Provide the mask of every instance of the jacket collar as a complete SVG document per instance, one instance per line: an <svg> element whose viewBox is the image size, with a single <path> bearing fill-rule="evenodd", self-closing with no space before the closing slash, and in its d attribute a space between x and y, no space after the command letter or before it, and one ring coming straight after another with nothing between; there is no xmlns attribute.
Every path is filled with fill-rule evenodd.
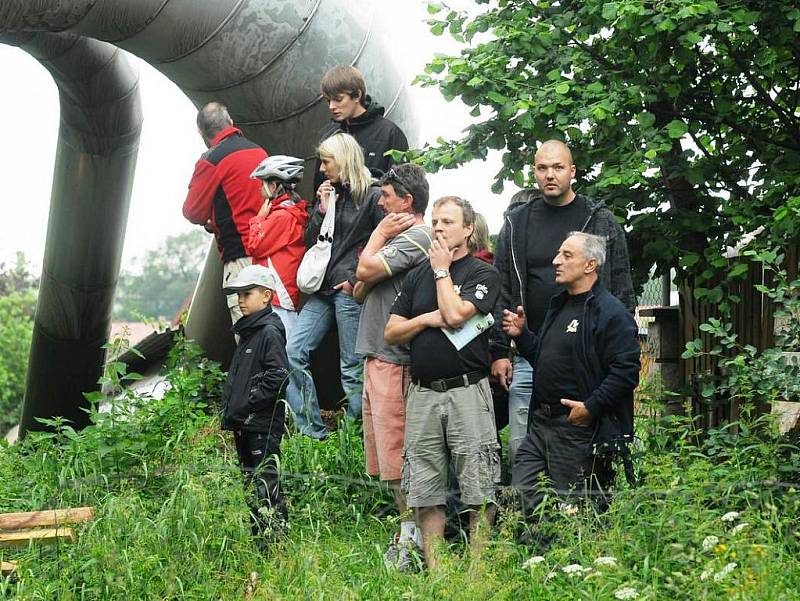
<svg viewBox="0 0 800 601"><path fill-rule="evenodd" d="M355 126L359 126L373 121L384 114L385 110L384 107L374 100L368 95L365 96L365 112L343 123L348 127Z"/></svg>
<svg viewBox="0 0 800 601"><path fill-rule="evenodd" d="M228 137L232 135L243 135L242 131L238 128L232 126L224 129L220 132L215 137L212 141L211 145L212 147L217 145L223 140Z"/></svg>
<svg viewBox="0 0 800 601"><path fill-rule="evenodd" d="M260 327L266 324L272 312L272 308L271 304L262 310L247 316L242 317L234 324L232 329L235 334L240 334L244 333L248 330Z"/></svg>
<svg viewBox="0 0 800 601"><path fill-rule="evenodd" d="M550 309L559 309L566 303L570 296L569 292L565 289L551 298L550 305ZM601 292L602 288L599 278L598 278L590 290L586 300L587 305Z"/></svg>
<svg viewBox="0 0 800 601"><path fill-rule="evenodd" d="M536 194L535 189L531 189L530 200L527 202L521 203L507 212L507 219L518 229L525 226L530 209L535 203L541 202L545 202L540 194ZM587 219L582 229L585 229L591 219L599 210L605 206L603 201L585 196L581 194L576 194L575 199L580 198L584 200L588 213Z"/></svg>

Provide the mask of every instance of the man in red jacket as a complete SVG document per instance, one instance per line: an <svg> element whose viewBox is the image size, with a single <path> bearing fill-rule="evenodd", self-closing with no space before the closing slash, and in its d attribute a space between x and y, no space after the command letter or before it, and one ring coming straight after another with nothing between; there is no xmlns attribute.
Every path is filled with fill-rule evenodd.
<svg viewBox="0 0 800 601"><path fill-rule="evenodd" d="M245 249L250 219L256 216L263 202L261 195L261 182L250 178L251 173L267 155L261 147L245 138L241 130L235 127L226 107L218 102L211 102L198 111L197 122L198 131L209 150L197 161L183 208L183 214L190 222L201 225L214 234L223 263L223 288L242 268L253 263ZM236 295L229 295L227 304L234 324L241 316Z"/></svg>

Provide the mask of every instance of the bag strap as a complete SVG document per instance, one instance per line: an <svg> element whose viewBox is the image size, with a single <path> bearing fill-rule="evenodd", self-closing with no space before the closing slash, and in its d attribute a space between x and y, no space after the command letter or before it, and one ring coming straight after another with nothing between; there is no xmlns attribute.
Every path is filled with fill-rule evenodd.
<svg viewBox="0 0 800 601"><path fill-rule="evenodd" d="M326 241L332 244L335 224L336 196L335 190L331 189L328 198L328 205L320 230L318 241Z"/></svg>

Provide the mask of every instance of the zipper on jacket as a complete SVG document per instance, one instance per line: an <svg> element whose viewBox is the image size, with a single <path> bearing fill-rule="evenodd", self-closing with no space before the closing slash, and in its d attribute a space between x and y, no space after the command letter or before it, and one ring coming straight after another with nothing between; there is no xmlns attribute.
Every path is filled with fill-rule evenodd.
<svg viewBox="0 0 800 601"><path fill-rule="evenodd" d="M522 304L524 312L526 309L524 299L522 279L520 275L514 249L513 226L509 216L505 216L509 226L509 238L512 262L514 266L514 270L518 279L519 285L521 306ZM515 307L513 311L517 311Z"/></svg>
<svg viewBox="0 0 800 601"><path fill-rule="evenodd" d="M594 217L599 210L605 206L602 202L596 206L590 213L587 219L583 225L580 231L585 232L590 222Z"/></svg>

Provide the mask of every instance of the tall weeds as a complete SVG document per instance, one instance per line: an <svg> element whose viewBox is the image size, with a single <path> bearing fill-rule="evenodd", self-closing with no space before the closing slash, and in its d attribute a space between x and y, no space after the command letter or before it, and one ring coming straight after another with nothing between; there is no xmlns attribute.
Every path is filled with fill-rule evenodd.
<svg viewBox="0 0 800 601"><path fill-rule="evenodd" d="M364 476L360 428L349 423L323 442L297 436L284 440L282 469L291 522L285 538L274 544L266 557L252 544L242 482L228 434L219 431L214 398L222 374L192 347L180 342L172 357L167 375L171 388L161 401L130 394L107 411L92 410L93 426L77 433L64 423L52 422L53 432L31 434L21 445L0 447L0 512L94 504L97 519L79 527L76 544L0 551L3 558L20 561L19 580L0 580L0 597L27 599L243 599L247 588L252 599L577 599L791 599L800 597L800 568L797 537L799 508L800 448L776 434L766 419L740 421L737 436L727 427L702 436L690 418L642 419L638 466L644 482L632 489L620 478L609 512L597 514L588 507L556 519L554 546L541 557L514 543L518 514L506 506L494 533L478 557L459 544L446 550L436 573L402 574L386 569L381 557L397 525L397 516L384 516L390 498L382 484Z"/></svg>

